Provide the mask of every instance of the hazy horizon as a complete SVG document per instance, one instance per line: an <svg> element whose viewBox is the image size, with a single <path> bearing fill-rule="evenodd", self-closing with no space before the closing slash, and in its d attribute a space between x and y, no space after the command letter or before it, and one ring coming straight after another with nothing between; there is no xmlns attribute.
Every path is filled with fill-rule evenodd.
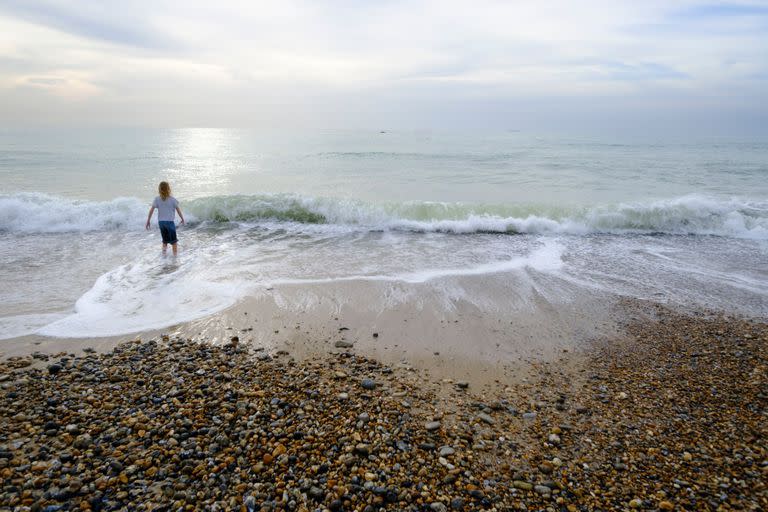
<svg viewBox="0 0 768 512"><path fill-rule="evenodd" d="M135 2L128 6L113 1L84 6L74 1L0 1L0 117L2 128L48 126L107 126L292 128L297 127L415 129L633 130L730 134L768 133L768 2L619 2L614 3L549 1L515 5L502 2L481 2L469 7L460 2L259 2L225 2L212 6L202 2Z"/></svg>

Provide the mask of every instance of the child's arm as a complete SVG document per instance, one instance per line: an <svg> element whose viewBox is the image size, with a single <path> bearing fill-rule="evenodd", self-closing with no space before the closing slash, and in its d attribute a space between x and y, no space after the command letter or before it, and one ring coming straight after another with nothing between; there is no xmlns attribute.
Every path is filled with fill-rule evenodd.
<svg viewBox="0 0 768 512"><path fill-rule="evenodd" d="M177 206L175 207L176 211L179 215L181 220L179 224L184 225L185 223L185 221L182 213L179 207Z"/></svg>
<svg viewBox="0 0 768 512"><path fill-rule="evenodd" d="M148 231L150 227L150 223L154 210L155 210L155 206L153 204L150 209L148 215L148 216L145 227Z"/></svg>

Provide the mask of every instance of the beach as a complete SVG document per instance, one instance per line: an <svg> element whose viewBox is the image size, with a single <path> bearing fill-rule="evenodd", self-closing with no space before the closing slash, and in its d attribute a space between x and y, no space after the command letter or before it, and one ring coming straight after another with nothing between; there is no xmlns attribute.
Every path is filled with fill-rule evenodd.
<svg viewBox="0 0 768 512"><path fill-rule="evenodd" d="M161 512L505 512L768 511L768 242L768 5L762 1L599 2L310 2L89 2L41 0L0 3L0 512L144 511Z"/></svg>
<svg viewBox="0 0 768 512"><path fill-rule="evenodd" d="M431 364L386 364L368 355L371 349L343 343L344 325L329 324L337 339L322 351L277 349L240 341L252 331L232 330L230 338L212 343L164 335L124 342L100 354L91 348L52 355L38 353L4 359L0 366L2 396L0 470L5 481L0 500L9 509L58 510L58 506L91 510L203 510L508 510L550 508L558 510L760 510L767 507L765 423L768 325L763 321L713 314L677 313L657 304L629 301L618 305L621 321L616 335L594 339L577 349L560 347L560 354L526 361L527 372L470 380L434 376L440 356Z"/></svg>
<svg viewBox="0 0 768 512"><path fill-rule="evenodd" d="M766 507L765 455L768 192L763 173L768 147L763 139L677 140L545 137L522 133L331 131L266 136L246 130L115 130L0 134L0 262L0 508L11 510L431 510L759 510ZM185 214L177 257L162 255L156 225L143 229L160 168Z"/></svg>

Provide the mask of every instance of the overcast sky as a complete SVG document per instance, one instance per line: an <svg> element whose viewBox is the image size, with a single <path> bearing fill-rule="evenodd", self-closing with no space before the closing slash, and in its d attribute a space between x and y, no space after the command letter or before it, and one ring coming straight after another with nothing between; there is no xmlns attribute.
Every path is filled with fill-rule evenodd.
<svg viewBox="0 0 768 512"><path fill-rule="evenodd" d="M765 130L768 123L768 0L733 2L655 0L417 1L166 1L0 0L0 121L4 127L20 124L207 126L447 127L478 127L513 129L594 126L675 126L684 128L721 127L726 131Z"/></svg>

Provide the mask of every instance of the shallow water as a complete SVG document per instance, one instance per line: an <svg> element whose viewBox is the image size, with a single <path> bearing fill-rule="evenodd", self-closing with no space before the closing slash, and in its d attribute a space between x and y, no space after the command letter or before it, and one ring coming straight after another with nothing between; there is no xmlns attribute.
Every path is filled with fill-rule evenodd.
<svg viewBox="0 0 768 512"><path fill-rule="evenodd" d="M515 308L509 301L493 305L493 298L446 285L455 279L492 275L514 288L529 288L555 305L575 289L765 316L768 302L768 141L740 139L674 140L602 140L535 136L522 133L478 134L339 132L281 135L228 130L78 130L0 133L0 338L36 333L68 337L115 335L168 326L218 312L269 286L354 280L418 283L433 290L446 288L446 301L464 300L490 308ZM179 228L181 253L178 259L160 256L158 230L144 231L143 224L159 178L170 180L189 224Z"/></svg>

